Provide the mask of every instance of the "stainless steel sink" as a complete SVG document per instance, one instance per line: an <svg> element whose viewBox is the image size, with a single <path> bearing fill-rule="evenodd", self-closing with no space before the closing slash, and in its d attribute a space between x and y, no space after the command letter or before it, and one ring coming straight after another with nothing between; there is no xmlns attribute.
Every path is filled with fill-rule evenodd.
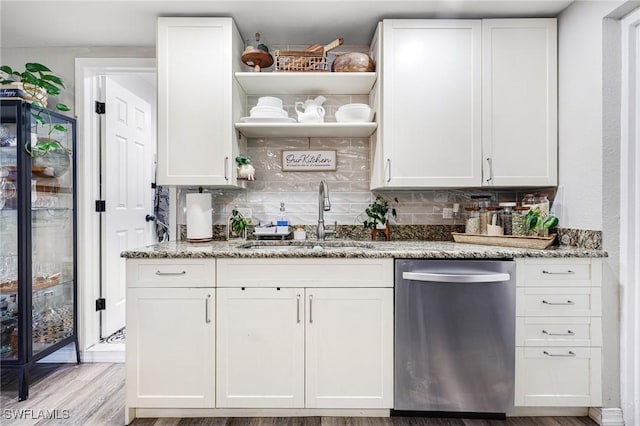
<svg viewBox="0 0 640 426"><path fill-rule="evenodd" d="M237 246L242 249L278 250L288 250L303 249L314 250L337 249L373 249L375 246L371 243L355 241L252 241Z"/></svg>

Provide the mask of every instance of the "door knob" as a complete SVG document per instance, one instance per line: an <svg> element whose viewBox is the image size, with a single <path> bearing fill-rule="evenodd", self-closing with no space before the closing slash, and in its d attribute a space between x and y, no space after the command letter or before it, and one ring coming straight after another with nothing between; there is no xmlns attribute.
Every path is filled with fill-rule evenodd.
<svg viewBox="0 0 640 426"><path fill-rule="evenodd" d="M155 220L155 216L147 214L145 217L145 221L148 222L154 221Z"/></svg>

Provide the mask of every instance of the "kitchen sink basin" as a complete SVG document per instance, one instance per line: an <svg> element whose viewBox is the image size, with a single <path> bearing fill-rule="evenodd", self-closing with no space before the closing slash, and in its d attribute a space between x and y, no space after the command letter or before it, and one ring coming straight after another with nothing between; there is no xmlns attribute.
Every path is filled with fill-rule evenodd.
<svg viewBox="0 0 640 426"><path fill-rule="evenodd" d="M240 245L239 248L244 249L277 250L290 250L301 249L314 250L337 249L373 249L374 245L366 242L350 241L252 241Z"/></svg>

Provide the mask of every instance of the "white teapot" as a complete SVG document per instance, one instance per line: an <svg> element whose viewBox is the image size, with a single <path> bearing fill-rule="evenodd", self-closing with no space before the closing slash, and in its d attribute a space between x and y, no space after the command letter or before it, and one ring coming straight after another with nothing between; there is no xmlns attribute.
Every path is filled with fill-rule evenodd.
<svg viewBox="0 0 640 426"><path fill-rule="evenodd" d="M303 123L311 123L324 122L325 111L322 105L326 100L326 98L322 96L319 96L314 99L310 99L304 102L299 101L295 103L295 109L297 113L298 117L298 122Z"/></svg>

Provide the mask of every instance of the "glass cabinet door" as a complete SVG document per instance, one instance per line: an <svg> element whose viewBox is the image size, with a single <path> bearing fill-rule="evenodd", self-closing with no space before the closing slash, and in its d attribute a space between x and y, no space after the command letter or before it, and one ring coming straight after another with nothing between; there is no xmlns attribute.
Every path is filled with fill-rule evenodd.
<svg viewBox="0 0 640 426"><path fill-rule="evenodd" d="M45 111L31 115L31 186L32 286L32 349L34 355L68 337L73 334L74 290L74 218L73 191L74 179L72 155L73 128L64 120Z"/></svg>
<svg viewBox="0 0 640 426"><path fill-rule="evenodd" d="M3 105L0 114L0 356L2 360L17 359L18 355L18 228L18 212L17 208L18 190L18 166L17 159L18 149L17 108Z"/></svg>

